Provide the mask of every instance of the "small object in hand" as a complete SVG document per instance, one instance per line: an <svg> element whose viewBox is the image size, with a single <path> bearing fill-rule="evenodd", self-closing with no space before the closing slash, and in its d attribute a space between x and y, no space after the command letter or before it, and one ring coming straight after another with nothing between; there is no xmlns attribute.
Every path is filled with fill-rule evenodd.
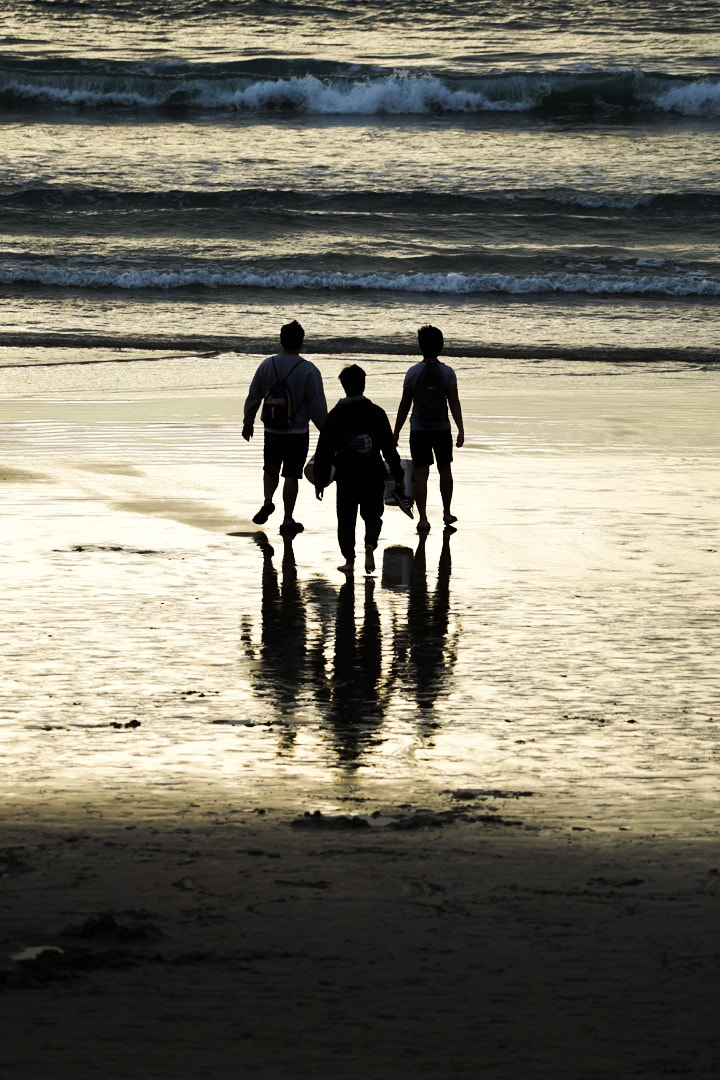
<svg viewBox="0 0 720 1080"><path fill-rule="evenodd" d="M396 485L390 494L393 501L408 517L413 518L413 500L407 495L403 489Z"/></svg>

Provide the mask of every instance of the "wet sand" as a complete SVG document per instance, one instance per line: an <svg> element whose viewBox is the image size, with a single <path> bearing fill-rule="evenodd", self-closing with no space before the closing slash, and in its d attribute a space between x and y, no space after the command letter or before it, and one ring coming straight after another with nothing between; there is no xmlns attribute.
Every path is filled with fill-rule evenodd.
<svg viewBox="0 0 720 1080"><path fill-rule="evenodd" d="M141 823L118 829L90 816L76 829L40 828L14 833L3 855L2 901L5 951L43 945L63 950L2 967L3 1040L6 1075L14 1077L225 1077L236 1072L259 1076L518 1077L716 1076L720 1045L716 1022L718 871L716 846L621 838L593 844L571 833L540 834L477 820L450 820L400 828L355 828L334 818L294 828L292 816L238 814L224 802L201 823L149 828Z"/></svg>
<svg viewBox="0 0 720 1080"><path fill-rule="evenodd" d="M456 461L458 532L444 538L437 523L423 546L400 511L388 509L375 581L341 589L332 508L301 494L306 531L287 547L273 523L254 528L260 447L240 444L237 360L205 370L174 358L132 384L103 363L91 389L68 370L3 374L0 450L4 663L2 821L0 852L0 1020L7 1074L14 1079L275 1076L570 1078L717 1076L720 1055L712 990L718 966L717 748L718 416L714 373L683 367L659 370L491 368L464 379L469 442ZM391 410L400 362L388 360L368 392Z"/></svg>

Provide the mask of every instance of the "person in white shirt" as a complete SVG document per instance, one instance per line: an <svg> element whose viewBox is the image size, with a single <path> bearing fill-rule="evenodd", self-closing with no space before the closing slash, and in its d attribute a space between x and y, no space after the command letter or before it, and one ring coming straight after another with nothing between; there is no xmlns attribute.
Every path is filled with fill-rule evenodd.
<svg viewBox="0 0 720 1080"><path fill-rule="evenodd" d="M264 524L275 510L273 498L282 474L284 480L282 492L284 518L279 532L291 536L303 530L303 525L293 518L301 478L309 447L309 423L320 429L328 412L321 373L315 365L300 355L304 340L304 329L296 320L283 326L280 333L281 352L263 360L254 374L245 403L242 436L247 442L253 437L255 416L261 407L264 430L263 475L263 504L252 520L257 524ZM275 391L277 417L273 417L273 409L266 404Z"/></svg>

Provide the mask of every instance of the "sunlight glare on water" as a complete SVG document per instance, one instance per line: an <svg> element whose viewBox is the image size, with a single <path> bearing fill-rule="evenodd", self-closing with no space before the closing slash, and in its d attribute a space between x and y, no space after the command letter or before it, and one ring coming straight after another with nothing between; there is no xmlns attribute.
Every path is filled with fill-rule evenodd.
<svg viewBox="0 0 720 1080"><path fill-rule="evenodd" d="M629 821L634 828L671 832L690 816L701 832L713 822L719 687L714 656L717 576L716 393L693 371L508 364L461 371L469 441L456 460L458 532L419 540L399 511L387 510L379 571L374 583L339 586L332 511L301 492L306 532L289 546L248 522L260 469L259 447L244 445L222 396L197 389L183 403L135 387L112 422L113 396L98 384L96 405L46 394L56 416L40 422L9 414L1 450L17 469L4 485L16 556L3 614L2 647L15 677L2 714L6 761L19 799L112 800L131 784L141 800L148 784L169 800L201 800L208 785L249 806L272 781L278 798L304 797L314 805L342 806L351 798L372 807L412 799L434 803L444 790L497 792L504 813L528 822L570 819L579 827L600 830ZM375 399L390 409L398 380L393 357L372 378ZM321 362L330 388L337 363ZM152 386L163 366L145 372Z"/></svg>

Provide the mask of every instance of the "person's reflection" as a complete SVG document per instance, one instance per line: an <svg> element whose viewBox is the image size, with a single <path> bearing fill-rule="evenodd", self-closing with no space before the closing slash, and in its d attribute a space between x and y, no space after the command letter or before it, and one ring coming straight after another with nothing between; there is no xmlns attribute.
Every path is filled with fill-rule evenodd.
<svg viewBox="0 0 720 1080"><path fill-rule="evenodd" d="M374 594L374 580L365 579L363 615L359 630L356 624L356 606L355 585L352 577L342 585L338 593L336 614L334 651L327 719L327 725L335 752L340 762L348 768L357 768L362 762L362 758L377 741L386 705L386 689L382 684L382 645L381 620Z"/></svg>
<svg viewBox="0 0 720 1080"><path fill-rule="evenodd" d="M310 619L315 631L311 638L308 657L308 665L309 681L318 707L322 715L326 714L331 698L331 681L328 675L327 655L334 640L334 623L337 607L337 588L323 578L315 577L306 582L305 595L310 609Z"/></svg>
<svg viewBox="0 0 720 1080"><path fill-rule="evenodd" d="M298 699L305 678L308 648L305 600L299 584L292 536L283 537L282 574L280 578L273 562L274 550L265 534L259 532L253 538L263 552L261 616L261 640L258 666L254 678L256 693L260 699L268 701L289 721L296 711ZM282 747L289 748L295 740L295 728L287 724L283 730Z"/></svg>
<svg viewBox="0 0 720 1080"><path fill-rule="evenodd" d="M423 710L432 710L439 695L448 690L449 679L456 660L455 642L449 637L451 556L450 538L454 530L447 528L444 532L435 588L431 596L427 584L426 535L421 535L412 562L408 592L407 631L407 661L418 705Z"/></svg>

